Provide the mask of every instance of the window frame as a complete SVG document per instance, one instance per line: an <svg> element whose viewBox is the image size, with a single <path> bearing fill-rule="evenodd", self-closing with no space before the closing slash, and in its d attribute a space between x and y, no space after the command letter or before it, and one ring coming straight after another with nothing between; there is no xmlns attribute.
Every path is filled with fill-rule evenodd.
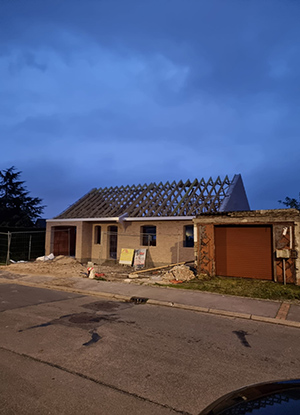
<svg viewBox="0 0 300 415"><path fill-rule="evenodd" d="M157 226L155 225L142 225L140 229L141 242L141 246L153 247L157 246ZM154 230L154 232L149 232L149 228L150 229Z"/></svg>
<svg viewBox="0 0 300 415"><path fill-rule="evenodd" d="M183 246L186 248L194 248L195 244L194 235L194 225L190 225L192 224L188 225L185 225L184 228L184 235ZM187 230L190 229L192 230L192 236L190 236L189 238Z"/></svg>
<svg viewBox="0 0 300 415"><path fill-rule="evenodd" d="M102 232L101 225L95 225L94 228L94 244L97 245L101 245L102 239Z"/></svg>

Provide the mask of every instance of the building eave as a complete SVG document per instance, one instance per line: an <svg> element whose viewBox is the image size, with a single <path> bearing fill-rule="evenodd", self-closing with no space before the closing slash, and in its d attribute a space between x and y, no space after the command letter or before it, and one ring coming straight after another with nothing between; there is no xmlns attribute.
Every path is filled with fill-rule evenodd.
<svg viewBox="0 0 300 415"><path fill-rule="evenodd" d="M177 220L183 221L181 220L190 221L196 218L194 217L196 216L183 216L161 217L136 217L130 218L126 217L125 218L119 217L89 218L57 219L47 219L46 223L59 223L63 222L67 223L74 222L125 222L148 221L179 221Z"/></svg>

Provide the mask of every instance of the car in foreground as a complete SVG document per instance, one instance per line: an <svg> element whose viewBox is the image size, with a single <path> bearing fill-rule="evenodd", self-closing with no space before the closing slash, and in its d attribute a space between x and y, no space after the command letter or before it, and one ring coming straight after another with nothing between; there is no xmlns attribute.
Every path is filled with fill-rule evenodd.
<svg viewBox="0 0 300 415"><path fill-rule="evenodd" d="M214 402L202 411L199 415L300 415L300 379L261 383L247 386L225 395Z"/></svg>

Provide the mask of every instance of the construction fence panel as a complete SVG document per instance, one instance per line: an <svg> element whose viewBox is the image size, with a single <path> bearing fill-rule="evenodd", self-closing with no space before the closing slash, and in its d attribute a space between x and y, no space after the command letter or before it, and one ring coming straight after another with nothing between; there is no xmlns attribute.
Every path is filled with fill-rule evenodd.
<svg viewBox="0 0 300 415"><path fill-rule="evenodd" d="M10 260L15 261L28 261L33 260L40 256L45 256L45 231L43 230L41 231L29 231L0 233L0 262L8 264Z"/></svg>
<svg viewBox="0 0 300 415"><path fill-rule="evenodd" d="M0 232L0 264L5 264L7 260L8 248L9 243L8 242L8 238L9 236L7 232Z"/></svg>

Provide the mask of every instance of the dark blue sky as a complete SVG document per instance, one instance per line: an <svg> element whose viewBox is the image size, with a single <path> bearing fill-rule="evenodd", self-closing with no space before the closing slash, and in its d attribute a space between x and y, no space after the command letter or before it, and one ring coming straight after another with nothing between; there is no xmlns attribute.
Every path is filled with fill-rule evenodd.
<svg viewBox="0 0 300 415"><path fill-rule="evenodd" d="M1 170L14 165L22 174L32 196L41 197L46 206L44 217L54 217L92 188L121 185L225 176L241 172L252 209L280 208L278 201L286 196L297 197L300 190L299 176L300 166L299 154L300 66L300 2L295 0L171 0L0 0L0 102Z"/></svg>

